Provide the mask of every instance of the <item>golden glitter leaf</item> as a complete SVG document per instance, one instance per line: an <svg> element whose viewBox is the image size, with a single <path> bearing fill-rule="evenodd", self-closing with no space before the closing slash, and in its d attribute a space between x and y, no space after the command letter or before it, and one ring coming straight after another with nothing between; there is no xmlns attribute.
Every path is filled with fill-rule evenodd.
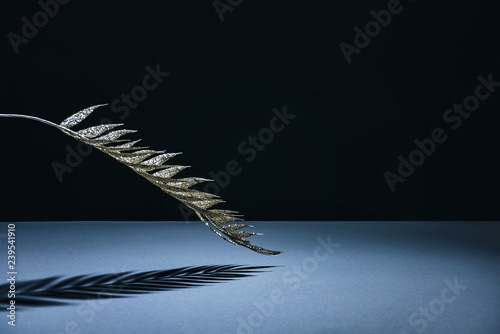
<svg viewBox="0 0 500 334"><path fill-rule="evenodd" d="M94 126L81 130L80 129L77 133L87 138L94 138L106 132L107 131L119 126L124 125L122 124L102 124L104 125Z"/></svg>
<svg viewBox="0 0 500 334"><path fill-rule="evenodd" d="M76 132L70 129L85 119L97 108L106 104L100 104L82 110L65 119L60 125L37 117L17 114L0 114L0 117L9 117L29 119L38 121L57 128L66 134L107 154L122 163L166 193L178 200L194 211L203 223L219 236L230 243L248 248L258 253L268 255L276 255L282 252L274 251L253 245L245 238L261 234L239 230L253 226L244 224L234 224L234 222L243 220L237 211L214 209L209 209L213 206L224 202L215 195L188 188L196 184L213 180L196 177L175 179L172 177L189 166L163 165L166 161L181 153L165 153L161 151L150 150L146 147L134 147L141 140L131 141L127 139L118 139L125 135L136 132L135 130L111 130L123 124L107 124L90 127Z"/></svg>
<svg viewBox="0 0 500 334"><path fill-rule="evenodd" d="M189 167L190 166L174 166L172 167L167 168L169 169L164 169L160 171L154 173L153 176L168 179L170 178L179 172Z"/></svg>
<svg viewBox="0 0 500 334"><path fill-rule="evenodd" d="M253 226L245 224L227 224L229 225L225 225L226 230L231 231L239 230L240 229L249 227L253 227Z"/></svg>
<svg viewBox="0 0 500 334"><path fill-rule="evenodd" d="M141 141L141 139L133 141L127 143L115 146L108 146L107 149L110 150L116 150L124 152L125 151L130 150L145 149L148 147L133 147L133 145L134 145L140 141Z"/></svg>
<svg viewBox="0 0 500 334"><path fill-rule="evenodd" d="M112 142L126 134L138 132L135 130L117 130L108 133L97 138L93 139L93 141Z"/></svg>
<svg viewBox="0 0 500 334"><path fill-rule="evenodd" d="M182 188L186 189L192 186L203 182L212 181L212 180L202 178L190 177L189 178L173 179L164 179L160 181L172 187L175 187Z"/></svg>
<svg viewBox="0 0 500 334"><path fill-rule="evenodd" d="M105 104L102 104L93 106L90 107L82 110L72 115L61 122L60 126L67 128L70 128L80 123L81 122L86 118L97 108L103 106L107 105Z"/></svg>

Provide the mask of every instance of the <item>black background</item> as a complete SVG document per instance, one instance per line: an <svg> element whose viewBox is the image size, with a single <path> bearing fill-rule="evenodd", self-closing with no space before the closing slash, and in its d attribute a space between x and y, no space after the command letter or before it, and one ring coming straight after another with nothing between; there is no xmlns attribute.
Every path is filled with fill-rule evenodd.
<svg viewBox="0 0 500 334"><path fill-rule="evenodd" d="M129 138L142 138L145 145L171 152L184 152L170 163L193 166L176 177L197 176L209 178L209 172L224 171L229 160L241 162L242 170L220 193L227 203L219 207L238 210L251 220L497 220L500 179L498 156L500 88L454 132L442 119L444 111L473 93L480 75L500 81L497 12L493 2L459 1L428 2L402 1L403 10L348 64L339 47L342 41L353 44L355 26L363 27L372 18L369 11L385 9L388 1L324 2L244 0L220 20L211 1L115 2L73 1L61 6L56 14L16 55L6 35L10 32L21 34L22 16L31 19L40 8L36 1L10 2L3 4L1 26L2 36L1 112L34 115L58 123L76 111L98 103L109 103L141 84L148 65L171 74L124 119L125 127L140 131ZM65 220L183 220L177 202L128 169L100 152L93 152L59 182L52 166L54 161L65 163L67 146L75 148L77 142L56 129L28 120L0 118L2 221ZM445 128L448 138L413 174L392 193L383 175L385 171L397 172L399 154L407 157L414 148L413 140L428 138L435 127ZM249 163L237 150L239 144L269 125L273 108L284 109L298 116ZM98 124L103 117L119 123L121 114L106 107L97 110L81 127Z"/></svg>

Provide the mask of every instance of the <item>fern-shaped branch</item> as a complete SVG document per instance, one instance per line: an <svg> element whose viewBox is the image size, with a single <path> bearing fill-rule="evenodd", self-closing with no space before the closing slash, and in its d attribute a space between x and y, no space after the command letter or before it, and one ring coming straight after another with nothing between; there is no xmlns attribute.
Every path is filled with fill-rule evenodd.
<svg viewBox="0 0 500 334"><path fill-rule="evenodd" d="M268 255L278 255L281 251L272 251L252 244L245 238L261 234L239 230L253 226L235 222L243 220L237 211L214 209L209 208L223 201L213 194L202 192L189 187L199 183L212 180L196 177L176 178L172 177L189 166L169 165L163 163L181 153L167 153L150 149L146 147L135 146L140 140L132 141L120 138L127 134L137 132L133 130L112 130L124 124L106 124L94 126L77 131L71 129L85 119L97 108L106 105L102 104L90 107L75 113L58 124L39 118L31 116L14 114L0 114L0 117L23 118L38 121L57 128L66 134L107 154L122 163L169 195L175 198L193 210L204 224L218 235L228 242L248 248L258 253Z"/></svg>
<svg viewBox="0 0 500 334"><path fill-rule="evenodd" d="M129 297L134 295L202 286L214 283L220 283L241 278L255 276L251 274L262 273L262 269L273 268L269 266L262 266L212 265L210 266L186 267L176 269L140 272L124 272L112 274L92 275L82 275L64 278L59 276L16 283L15 301L17 306L51 306L68 304L73 300L105 298L120 298ZM5 293L0 296L0 306L7 306L10 301ZM9 291L9 283L0 285L0 291Z"/></svg>

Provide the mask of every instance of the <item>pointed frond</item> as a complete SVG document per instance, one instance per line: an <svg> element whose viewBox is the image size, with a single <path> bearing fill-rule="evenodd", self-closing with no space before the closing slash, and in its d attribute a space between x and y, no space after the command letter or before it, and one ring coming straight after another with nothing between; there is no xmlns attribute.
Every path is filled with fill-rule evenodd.
<svg viewBox="0 0 500 334"><path fill-rule="evenodd" d="M99 104L82 110L70 116L61 122L60 125L61 126L65 128L71 128L76 125L83 121L86 118L97 108L103 106L107 105L105 104Z"/></svg>
<svg viewBox="0 0 500 334"><path fill-rule="evenodd" d="M98 136L116 127L123 125L124 124L102 124L104 125L94 126L85 129L79 130L77 133L82 136L90 139Z"/></svg>

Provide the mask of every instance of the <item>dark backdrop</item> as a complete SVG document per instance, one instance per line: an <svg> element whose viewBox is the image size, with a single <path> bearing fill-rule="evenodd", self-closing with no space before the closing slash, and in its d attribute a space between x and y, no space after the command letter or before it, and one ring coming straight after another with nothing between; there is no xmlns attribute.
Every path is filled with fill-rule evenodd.
<svg viewBox="0 0 500 334"><path fill-rule="evenodd" d="M22 35L23 17L31 22L41 7L36 1L3 3L1 26L2 38L1 112L34 115L57 122L79 110L98 103L110 103L141 85L149 66L171 74L126 114L122 103L97 110L83 125L94 125L106 118L140 131L129 138L142 138L146 145L171 152L185 152L170 162L193 166L177 176L206 176L226 170L228 161L237 160L241 169L219 193L228 202L219 207L238 210L249 220L499 220L498 206L500 180L498 155L500 90L492 94L455 132L442 118L445 111L474 93L480 75L500 81L497 13L492 2L484 4L475 1L401 2L403 10L348 63L339 46L341 42L353 44L356 25L362 29L373 18L369 11L387 9L388 1L317 2L244 0L224 13L222 22L211 0L143 3L134 0L105 3L101 1L72 1L59 7L58 12L15 52L8 34ZM111 158L96 151L83 158L72 171L56 176L54 162L66 165L68 150L77 148L76 141L53 128L32 121L0 118L2 200L0 218L4 221L47 220L183 220L177 202ZM448 137L403 183L397 183L392 192L383 174L387 171L397 173L399 154L407 158L416 147L413 140L429 138L434 128L443 128ZM281 113L284 107L296 117L248 162L251 153L239 154L238 146L249 147L244 141L268 127L276 109Z"/></svg>

